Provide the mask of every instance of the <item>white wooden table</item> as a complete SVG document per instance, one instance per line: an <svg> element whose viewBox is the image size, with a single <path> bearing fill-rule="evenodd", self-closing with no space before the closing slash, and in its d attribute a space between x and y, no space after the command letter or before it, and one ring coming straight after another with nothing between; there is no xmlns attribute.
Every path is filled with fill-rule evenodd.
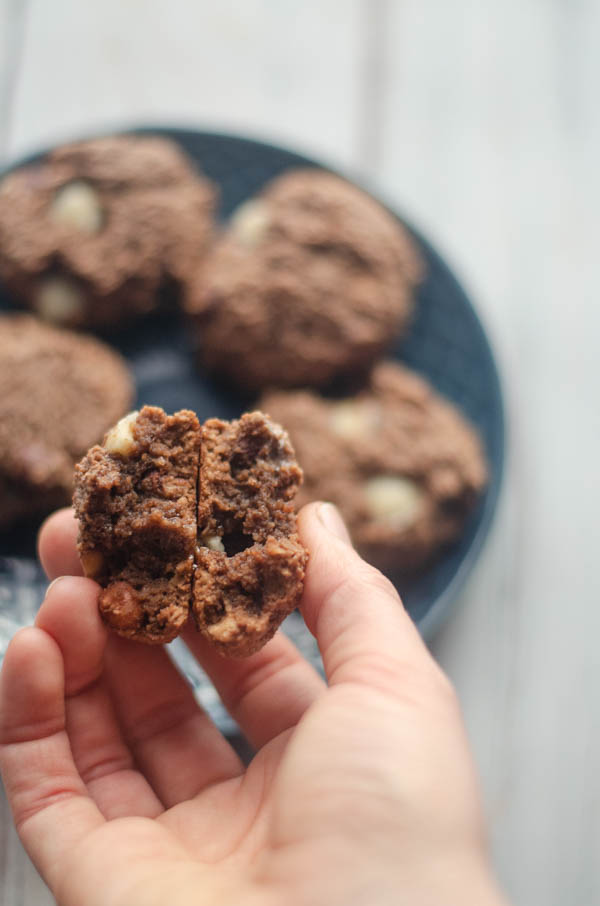
<svg viewBox="0 0 600 906"><path fill-rule="evenodd" d="M474 295L499 355L508 405L510 440L508 472L500 513L483 557L455 615L432 646L459 690L484 785L496 868L515 904L590 906L600 902L600 655L600 586L597 551L600 306L595 282L600 223L600 105L599 0L217 0L102 0L0 0L0 156L11 156L93 128L148 121L198 125L261 136L310 152L359 175L409 215L449 258ZM6 804L0 799L0 906L42 906L50 901L11 831Z"/></svg>

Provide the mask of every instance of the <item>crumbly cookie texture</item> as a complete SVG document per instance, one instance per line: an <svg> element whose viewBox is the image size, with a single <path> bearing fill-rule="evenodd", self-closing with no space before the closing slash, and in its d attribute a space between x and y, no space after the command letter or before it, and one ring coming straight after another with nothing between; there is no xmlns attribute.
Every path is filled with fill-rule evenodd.
<svg viewBox="0 0 600 906"><path fill-rule="evenodd" d="M104 587L99 600L100 612L109 626L123 636L152 643L168 642L177 635L187 619L189 609L196 528L196 491L201 428L194 413L185 410L168 417L160 408L147 406L123 418L106 436L103 445L93 447L76 468L74 506L80 525L78 547L84 571Z"/></svg>
<svg viewBox="0 0 600 906"><path fill-rule="evenodd" d="M167 642L179 633L191 609L200 632L224 655L240 657L256 651L272 636L285 616L297 605L302 591L306 553L297 536L293 499L302 477L287 436L283 430L260 412L251 413L232 423L211 419L201 427L193 413L185 411L169 416L156 407L146 407L125 417L107 433L103 446L93 447L77 467L74 503L80 526L78 548L85 573L103 585L99 607L105 622L120 635L149 643Z"/></svg>
<svg viewBox="0 0 600 906"><path fill-rule="evenodd" d="M158 308L165 290L180 289L200 265L212 236L216 191L174 143L160 137L115 136L61 146L48 154L42 161L13 171L0 182L0 279L21 302L48 321L61 325L102 326L130 320Z"/></svg>
<svg viewBox="0 0 600 906"><path fill-rule="evenodd" d="M365 558L385 570L409 573L422 569L440 549L460 535L466 519L488 481L485 456L477 434L453 405L436 394L427 382L397 363L383 362L373 370L368 387L354 397L341 400L324 399L308 392L272 392L261 399L260 408L282 423L289 432L304 472L304 483L297 500L298 505L320 498L334 502L341 510L356 545Z"/></svg>
<svg viewBox="0 0 600 906"><path fill-rule="evenodd" d="M297 605L301 596L307 555L297 535L293 500L303 477L287 435L283 430L260 412L252 412L231 423L213 419L203 425L198 508L198 536L193 594L193 612L198 628L221 652L235 656L245 656L259 649L275 632L282 621Z"/></svg>
<svg viewBox="0 0 600 906"><path fill-rule="evenodd" d="M287 172L270 183L261 195L242 204L233 214L228 228L213 248L196 280L191 282L184 303L195 329L201 365L222 373L245 388L320 386L341 375L366 369L390 342L405 329L412 311L414 290L422 275L422 260L411 237L397 220L368 195L335 175L317 169Z"/></svg>
<svg viewBox="0 0 600 906"><path fill-rule="evenodd" d="M101 439L107 428L130 407L133 396L132 380L125 362L118 354L97 340L47 326L28 315L0 315L0 528L5 528L20 519L41 517L57 507L69 504L72 493L74 465L91 445Z"/></svg>

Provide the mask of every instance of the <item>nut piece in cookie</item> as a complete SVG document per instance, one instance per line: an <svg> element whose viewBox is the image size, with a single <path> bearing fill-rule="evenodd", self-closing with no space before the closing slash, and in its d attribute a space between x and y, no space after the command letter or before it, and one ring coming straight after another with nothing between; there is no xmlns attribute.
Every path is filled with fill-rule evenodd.
<svg viewBox="0 0 600 906"><path fill-rule="evenodd" d="M216 189L196 169L175 143L160 137L123 135L70 144L56 148L42 160L10 172L0 183L0 278L15 297L47 321L61 325L100 327L130 320L159 308L165 289L179 291L197 270L212 238Z"/></svg>
<svg viewBox="0 0 600 906"><path fill-rule="evenodd" d="M307 392L274 392L263 397L260 406L288 429L304 472L304 483L298 498L299 505L317 499L333 501L342 512L358 550L371 562L387 571L409 573L423 568L442 547L456 538L487 482L487 468L480 439L456 408L436 394L425 380L398 364L390 362L376 366L365 389L352 398L334 402Z"/></svg>
<svg viewBox="0 0 600 906"><path fill-rule="evenodd" d="M89 447L100 440L108 428L130 408L133 396L132 380L126 364L119 354L97 340L47 326L29 315L0 315L0 530L20 519L42 516L54 509L69 503L73 488L73 467Z"/></svg>
<svg viewBox="0 0 600 906"><path fill-rule="evenodd" d="M185 410L168 417L162 409L146 406L124 418L106 435L103 446L94 446L76 468L74 504L79 524L78 548L85 574L99 582L103 589L99 601L100 612L108 625L120 635L148 643L166 643L178 634L189 614L196 528L197 486L200 445L200 426L194 413Z"/></svg>
<svg viewBox="0 0 600 906"><path fill-rule="evenodd" d="M203 268L183 299L195 330L201 365L224 374L245 389L260 389L266 386L321 386L339 376L366 370L393 338L405 329L412 313L414 291L422 276L421 256L405 228L385 209L361 190L333 174L314 169L287 172L272 181L259 196L243 203L233 214L228 228L208 254Z"/></svg>
<svg viewBox="0 0 600 906"><path fill-rule="evenodd" d="M230 423L212 419L203 424L198 507L198 533L193 591L193 612L199 630L223 655L242 657L255 652L271 638L282 621L298 604L302 591L307 554L297 534L293 499L303 477L286 433L262 413L253 411Z"/></svg>

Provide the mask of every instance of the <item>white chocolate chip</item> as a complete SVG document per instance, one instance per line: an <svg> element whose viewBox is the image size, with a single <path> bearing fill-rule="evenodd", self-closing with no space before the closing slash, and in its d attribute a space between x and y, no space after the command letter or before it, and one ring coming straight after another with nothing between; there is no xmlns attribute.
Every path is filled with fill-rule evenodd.
<svg viewBox="0 0 600 906"><path fill-rule="evenodd" d="M377 519L382 521L396 529L402 529L407 527L415 521L423 502L423 491L413 480L404 477L382 475L370 479L365 485L364 491L371 514Z"/></svg>
<svg viewBox="0 0 600 906"><path fill-rule="evenodd" d="M256 200L250 200L239 206L234 212L231 218L231 227L236 237L241 244L249 248L255 248L265 237L270 225L270 217L267 205L264 201Z"/></svg>
<svg viewBox="0 0 600 906"><path fill-rule="evenodd" d="M138 411L133 411L121 419L107 434L104 441L104 447L109 453L125 457L129 456L135 446L135 440L132 429L139 413Z"/></svg>
<svg viewBox="0 0 600 906"><path fill-rule="evenodd" d="M85 305L85 297L80 288L73 282L66 278L58 276L50 276L40 283L34 302L34 306L40 317L48 321L60 324L78 320Z"/></svg>
<svg viewBox="0 0 600 906"><path fill-rule="evenodd" d="M238 622L233 614L227 613L215 623L204 628L211 635L215 635L220 643L225 643L239 636L240 630Z"/></svg>
<svg viewBox="0 0 600 906"><path fill-rule="evenodd" d="M103 223L103 212L98 195L88 183L80 180L76 180L66 184L57 191L49 209L50 217L54 222L64 226L70 227L91 235L100 231Z"/></svg>
<svg viewBox="0 0 600 906"><path fill-rule="evenodd" d="M221 537L217 535L203 534L199 539L201 546L206 547L211 550L226 553Z"/></svg>
<svg viewBox="0 0 600 906"><path fill-rule="evenodd" d="M379 428L381 421L381 415L380 408L377 403L367 400L358 401L346 400L333 405L330 415L330 424L333 431L342 438L350 440L366 436Z"/></svg>

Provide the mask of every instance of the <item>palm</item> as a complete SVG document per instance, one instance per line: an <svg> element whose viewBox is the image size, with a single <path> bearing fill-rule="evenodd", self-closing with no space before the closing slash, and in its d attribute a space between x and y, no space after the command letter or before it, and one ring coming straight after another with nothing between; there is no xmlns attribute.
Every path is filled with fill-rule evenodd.
<svg viewBox="0 0 600 906"><path fill-rule="evenodd" d="M98 906L131 906L138 902L136 890L151 892L157 903L186 904L190 902L189 892L201 884L218 889L225 885L225 878L234 868L235 878L230 891L232 902L240 902L240 895L250 880L249 868L264 847L268 828L268 814L271 783L265 784L264 772L272 769L267 764L275 756L275 745L270 751L259 754L245 775L211 785L192 799L175 805L155 818L139 817L114 819L93 830L73 853L72 863L65 866L66 890L57 889L59 901L67 906L78 903L79 891L89 889L91 879L102 873L104 880L98 891ZM139 898L140 903L155 902L146 895Z"/></svg>
<svg viewBox="0 0 600 906"><path fill-rule="evenodd" d="M343 781L340 787L339 760L369 729L369 718L358 729L352 718L354 691L350 695L326 693L310 707L300 726L282 732L257 754L246 771L240 775L208 785L194 797L168 808L156 817L117 818L92 831L72 855L72 863L66 870L69 892L89 888L90 878L102 874L104 881L98 892L98 906L131 906L137 902L135 890L154 891L157 903L188 904L190 891L200 884L219 892L221 902L243 903L246 896L250 901L259 877L262 897L277 889L278 861L282 863L281 873L292 891L303 885L308 863L314 868L321 861L326 869L329 860L327 845L328 825L338 830L340 808L355 819L366 805L372 811L372 800L362 804L356 794L357 773L365 780L365 765L353 764L353 758L346 759ZM373 722L373 731L397 717L398 708L388 701L385 716L380 712ZM335 744L339 757L328 751L327 727L338 727ZM333 804L322 793L337 783L337 796ZM371 843L365 830L359 843L363 854ZM368 768L378 773L376 751ZM63 895L60 902L70 906L69 896ZM268 864L268 872L260 871Z"/></svg>

